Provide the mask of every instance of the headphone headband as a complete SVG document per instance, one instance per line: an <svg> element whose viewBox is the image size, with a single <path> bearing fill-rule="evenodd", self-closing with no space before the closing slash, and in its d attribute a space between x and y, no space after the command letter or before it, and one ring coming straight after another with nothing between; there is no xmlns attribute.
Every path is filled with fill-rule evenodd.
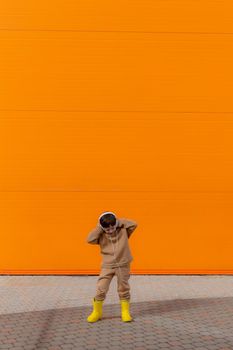
<svg viewBox="0 0 233 350"><path fill-rule="evenodd" d="M101 217L105 215L106 214L112 214L116 217L115 213L111 212L112 211L108 211L106 212L105 212L100 215L98 220L100 221Z"/></svg>

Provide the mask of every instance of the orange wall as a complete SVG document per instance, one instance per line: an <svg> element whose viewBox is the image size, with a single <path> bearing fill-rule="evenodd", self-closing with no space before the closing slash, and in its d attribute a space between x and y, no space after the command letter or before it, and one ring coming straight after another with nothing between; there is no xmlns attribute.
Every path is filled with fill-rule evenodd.
<svg viewBox="0 0 233 350"><path fill-rule="evenodd" d="M14 0L0 3L0 183L0 223L1 241L0 274L90 274L99 272L101 259L98 246L86 244L86 236L95 225L101 212L107 210L116 212L119 217L126 217L137 221L139 225L130 239L133 258L131 273L194 274L233 273L233 89L233 6L231 0L221 1L157 0L125 1L93 0L41 1L37 2Z"/></svg>

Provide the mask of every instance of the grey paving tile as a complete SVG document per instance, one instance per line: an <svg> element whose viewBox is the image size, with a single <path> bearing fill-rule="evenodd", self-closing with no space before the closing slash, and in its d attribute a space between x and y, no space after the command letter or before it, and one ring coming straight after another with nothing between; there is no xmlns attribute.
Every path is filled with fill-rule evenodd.
<svg viewBox="0 0 233 350"><path fill-rule="evenodd" d="M90 324L85 320L92 310L91 300L95 292L97 276L0 276L0 350L15 350L65 350L78 349L129 350L133 349L174 350L233 350L233 276L207 276L131 275L130 281L131 291L131 298L130 309L135 321L128 323L121 322L120 305L118 298L116 281L113 277L107 297L103 305L103 319L96 323Z"/></svg>

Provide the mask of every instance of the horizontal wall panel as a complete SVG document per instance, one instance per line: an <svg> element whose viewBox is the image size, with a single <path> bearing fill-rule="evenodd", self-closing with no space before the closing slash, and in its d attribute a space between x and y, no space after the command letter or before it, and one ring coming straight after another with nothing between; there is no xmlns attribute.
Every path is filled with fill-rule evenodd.
<svg viewBox="0 0 233 350"><path fill-rule="evenodd" d="M1 76L0 93L0 110L41 110L130 111L233 112L233 35L228 36L219 34L211 35L173 34L117 33L40 32L10 31L0 31L1 52L0 57Z"/></svg>
<svg viewBox="0 0 233 350"><path fill-rule="evenodd" d="M187 270L186 272L194 270L204 271L233 270L232 249L232 219L233 199L232 194L194 193L72 193L63 192L59 193L45 192L11 193L1 193L0 202L0 219L1 240L0 271L40 271L54 273L66 271L90 271L99 269L101 260L99 252L99 246L89 245L86 241L87 234L96 225L99 213L110 208L120 217L128 217L137 220L139 226L130 238L131 251L134 258L131 268L137 271L167 271Z"/></svg>
<svg viewBox="0 0 233 350"><path fill-rule="evenodd" d="M43 274L90 273L99 272L101 259L98 246L89 245L86 241L87 235L94 227L101 212L110 210L116 212L118 216L136 220L140 224L130 240L133 258L132 273L233 273L232 245L233 172L233 4L231 0L219 1L164 0L126 1L46 1L34 2L14 0L0 3L0 230L1 234L0 273Z"/></svg>
<svg viewBox="0 0 233 350"><path fill-rule="evenodd" d="M0 135L2 144L0 161L1 167L1 191L110 191L214 191L233 191L233 161L232 150L233 114L173 114L165 113L161 114L151 113L147 114L133 113L92 113L38 112L3 112L0 121Z"/></svg>
<svg viewBox="0 0 233 350"><path fill-rule="evenodd" d="M199 1L187 0L130 0L126 1L88 0L47 1L43 0L35 2L31 1L21 1L15 0L10 2L2 1L0 5L0 29L49 30L65 30L120 31L182 31L233 32L233 5L231 0L212 1L208 0Z"/></svg>

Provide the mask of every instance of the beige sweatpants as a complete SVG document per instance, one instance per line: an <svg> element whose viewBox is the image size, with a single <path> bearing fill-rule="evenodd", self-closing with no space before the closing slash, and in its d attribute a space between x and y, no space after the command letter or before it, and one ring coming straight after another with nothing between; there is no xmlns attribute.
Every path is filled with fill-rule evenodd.
<svg viewBox="0 0 233 350"><path fill-rule="evenodd" d="M98 279L97 284L95 299L98 300L104 300L109 289L110 284L113 277L116 275L117 279L117 290L119 298L120 299L126 299L130 301L130 287L129 283L130 273L130 263L120 267L110 268L101 268L101 271Z"/></svg>

